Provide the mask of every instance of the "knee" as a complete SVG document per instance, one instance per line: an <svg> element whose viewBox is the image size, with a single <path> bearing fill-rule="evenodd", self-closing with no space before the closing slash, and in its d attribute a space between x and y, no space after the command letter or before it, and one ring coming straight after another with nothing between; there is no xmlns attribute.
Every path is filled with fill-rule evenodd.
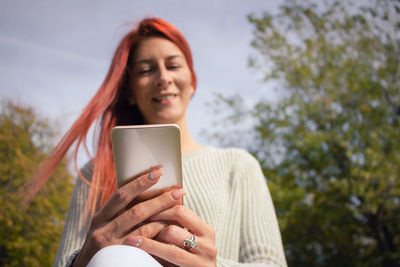
<svg viewBox="0 0 400 267"><path fill-rule="evenodd" d="M147 264L142 266L160 266L156 260L146 252L138 248L132 246L120 245L112 245L104 248L98 251L89 262L88 267L100 267L98 266L107 267L112 267L119 266L123 267L127 266L133 262L142 262ZM150 263L152 265L146 265Z"/></svg>

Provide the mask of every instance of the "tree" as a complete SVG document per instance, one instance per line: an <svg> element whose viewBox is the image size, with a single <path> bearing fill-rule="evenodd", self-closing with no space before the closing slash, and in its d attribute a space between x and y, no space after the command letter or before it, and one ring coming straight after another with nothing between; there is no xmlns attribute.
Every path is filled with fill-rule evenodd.
<svg viewBox="0 0 400 267"><path fill-rule="evenodd" d="M0 266L51 266L54 260L62 230L69 199L73 187L71 174L67 171L65 161L58 167L53 176L43 187L26 210L22 209L21 203L22 199L16 192L29 178L50 149L52 139L54 132L47 121L37 116L33 109L24 107L11 102L3 104L0 116L0 203L1 210L0 217Z"/></svg>
<svg viewBox="0 0 400 267"><path fill-rule="evenodd" d="M280 224L289 266L400 266L400 132L399 128L400 108L400 2L375 0L363 3L344 1L285 1L277 14L249 15L249 21L254 25L254 39L252 44L257 54L250 59L250 65L264 71L265 82L273 81L279 85L279 99L274 102L263 98L249 113L255 122L255 138L249 147L260 160L272 194ZM226 103L237 113L236 105L242 102L228 97Z"/></svg>

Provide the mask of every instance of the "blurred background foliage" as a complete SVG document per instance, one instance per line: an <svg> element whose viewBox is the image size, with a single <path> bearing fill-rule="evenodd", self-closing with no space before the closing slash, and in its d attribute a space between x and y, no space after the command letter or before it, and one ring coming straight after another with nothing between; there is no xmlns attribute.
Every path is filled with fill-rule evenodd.
<svg viewBox="0 0 400 267"><path fill-rule="evenodd" d="M36 114L33 109L8 101L1 104L0 123L0 218L0 266L52 266L58 246L70 196L72 192L72 177L66 168L65 161L60 165L53 175L55 179L50 179L40 191L27 209L23 209L21 203L21 197L16 191L27 181L52 147L52 140L55 134L54 126Z"/></svg>
<svg viewBox="0 0 400 267"><path fill-rule="evenodd" d="M263 73L264 82L273 82L277 90L278 99L260 99L256 105L249 108L244 106L244 95L219 96L214 105L220 115L227 110L231 111L215 122L239 129L251 121L252 128L246 132L252 138L244 145L260 160L275 203L289 266L400 266L400 126L400 2L388 0L366 1L297 1L289 0L284 3L276 15L267 12L257 15L250 15L249 20L254 27L254 39L252 43L255 52L249 60L250 66ZM235 145L240 138L223 136L217 132L212 135L227 145Z"/></svg>

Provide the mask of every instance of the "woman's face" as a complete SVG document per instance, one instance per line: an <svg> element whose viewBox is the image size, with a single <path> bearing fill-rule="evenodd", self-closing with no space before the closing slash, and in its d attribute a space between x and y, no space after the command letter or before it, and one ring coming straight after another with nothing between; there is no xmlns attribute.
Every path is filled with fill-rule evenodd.
<svg viewBox="0 0 400 267"><path fill-rule="evenodd" d="M151 37L142 41L137 48L131 68L131 94L129 102L137 105L147 123L151 124L168 123L175 123L179 125L185 120L186 109L195 90L191 83L191 73L184 56L180 49L173 43L165 38L157 37Z"/></svg>

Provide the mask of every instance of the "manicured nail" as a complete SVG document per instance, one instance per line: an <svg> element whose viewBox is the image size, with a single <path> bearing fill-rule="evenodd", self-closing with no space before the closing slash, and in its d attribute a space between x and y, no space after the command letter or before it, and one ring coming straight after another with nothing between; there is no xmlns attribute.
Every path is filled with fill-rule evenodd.
<svg viewBox="0 0 400 267"><path fill-rule="evenodd" d="M140 247L143 241L143 239L139 237L135 236L131 236L127 238L127 242L128 244L136 247Z"/></svg>
<svg viewBox="0 0 400 267"><path fill-rule="evenodd" d="M149 180L153 181L157 179L161 176L163 175L163 171L160 169L156 170L155 170L149 173L148 176Z"/></svg>
<svg viewBox="0 0 400 267"><path fill-rule="evenodd" d="M171 192L171 196L172 194L173 199L177 200L179 199L186 194L186 191L182 188L175 190Z"/></svg>

